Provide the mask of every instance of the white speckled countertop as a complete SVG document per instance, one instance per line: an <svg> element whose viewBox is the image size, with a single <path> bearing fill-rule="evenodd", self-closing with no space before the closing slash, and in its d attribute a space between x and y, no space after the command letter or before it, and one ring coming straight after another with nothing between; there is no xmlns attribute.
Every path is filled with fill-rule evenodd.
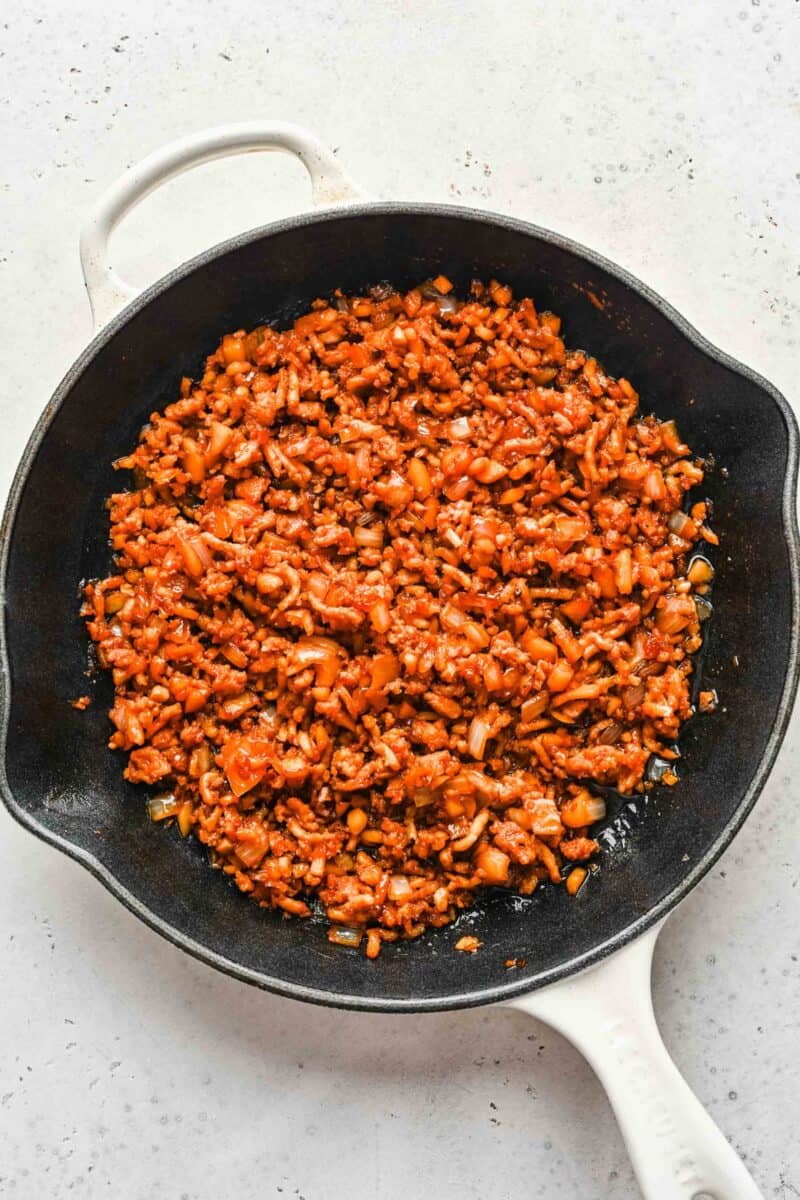
<svg viewBox="0 0 800 1200"><path fill-rule="evenodd" d="M122 168L165 141L205 125L260 116L296 120L333 146L357 180L382 197L455 200L523 216L587 243L644 278L714 342L760 371L796 402L800 302L800 97L797 72L798 5L791 0L572 1L374 0L258 4L236 0L116 3L15 0L1 30L3 389L0 398L0 489L5 490L34 421L91 330L77 262L77 231L88 205ZM0 818L0 945L3 954L0 1035L0 1195L31 1199L252 1200L403 1200L408 1196L631 1198L638 1194L610 1109L588 1067L561 1038L517 1013L481 1011L404 1018L318 1011L247 988L187 958L141 925L79 867L21 830L2 811ZM691 1084L746 1161L766 1197L800 1197L797 828L786 816L798 804L796 720L765 793L734 846L667 924L656 954L655 1003L668 1046ZM142 206L119 234L117 261L142 284L206 245L304 205L306 179L296 162L257 157L211 165L170 185Z"/></svg>

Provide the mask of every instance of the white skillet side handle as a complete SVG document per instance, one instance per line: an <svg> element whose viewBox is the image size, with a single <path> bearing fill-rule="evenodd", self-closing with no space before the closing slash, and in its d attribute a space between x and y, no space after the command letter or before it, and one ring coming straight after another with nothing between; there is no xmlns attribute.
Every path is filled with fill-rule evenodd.
<svg viewBox="0 0 800 1200"><path fill-rule="evenodd" d="M511 1006L532 1014L560 1032L580 1050L596 1072L607 1093L616 1116L645 1200L763 1200L746 1168L683 1079L662 1042L654 1016L650 983L653 951L661 924L595 968L512 1002Z"/></svg>
<svg viewBox="0 0 800 1200"><path fill-rule="evenodd" d="M138 290L119 277L108 261L108 242L113 229L133 207L164 182L192 167L228 155L267 150L288 152L300 159L310 176L313 204L319 207L328 207L369 198L364 192L350 181L331 152L308 132L291 124L278 122L244 122L210 129L186 136L163 147L129 169L103 195L94 206L81 232L80 251L82 269L94 319L95 333L134 298Z"/></svg>

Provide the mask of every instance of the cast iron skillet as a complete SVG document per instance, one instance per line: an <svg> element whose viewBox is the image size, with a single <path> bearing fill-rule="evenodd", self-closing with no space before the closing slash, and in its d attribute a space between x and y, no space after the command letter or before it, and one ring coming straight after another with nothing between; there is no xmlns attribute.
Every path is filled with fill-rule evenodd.
<svg viewBox="0 0 800 1200"><path fill-rule="evenodd" d="M81 862L139 917L181 948L240 979L300 999L352 1008L420 1012L507 1000L596 963L659 921L698 882L738 831L766 780L785 730L797 681L798 542L794 510L798 426L784 398L766 381L711 346L668 305L626 272L568 239L517 220L440 204L359 203L280 221L213 248L174 271L139 296L98 333L55 391L30 441L14 479L2 527L2 731L0 783L7 808L28 829ZM105 672L87 679L87 642L78 613L80 581L106 573L110 561L104 500L121 482L109 464L132 446L149 413L174 398L181 375L195 376L222 332L263 322L284 324L337 286L353 292L387 279L402 289L442 271L463 291L473 278L498 277L563 317L568 344L589 347L612 372L632 379L647 410L676 421L685 441L717 464L705 483L721 544L703 677L722 699L717 714L691 722L682 740L681 783L615 809L605 834L601 869L576 900L549 886L527 900L501 892L486 896L453 927L390 947L376 963L328 944L324 922L287 920L260 910L209 868L200 844L149 823L144 790L123 782L121 757L107 750L111 682ZM323 200L345 199L348 187L334 160L298 130L240 126L195 138L151 158L104 198L83 241L84 265L96 309L111 308L123 290L104 260L107 234L126 209L169 173L232 149L289 148L302 157ZM485 944L476 956L453 953L453 943L467 928ZM87 712L74 711L66 700L88 691L93 701ZM526 962L512 971L503 964L512 957Z"/></svg>

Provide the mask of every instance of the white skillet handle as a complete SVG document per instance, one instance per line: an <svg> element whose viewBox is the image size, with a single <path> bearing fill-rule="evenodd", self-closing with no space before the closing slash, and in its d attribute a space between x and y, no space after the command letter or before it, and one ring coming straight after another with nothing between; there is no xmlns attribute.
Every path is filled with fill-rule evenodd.
<svg viewBox="0 0 800 1200"><path fill-rule="evenodd" d="M584 1054L604 1086L616 1116L645 1200L763 1200L748 1171L683 1079L660 1038L653 1011L650 980L653 951L661 923L597 967L512 1002L511 1006L532 1014L560 1032Z"/></svg>
<svg viewBox="0 0 800 1200"><path fill-rule="evenodd" d="M130 210L161 184L191 167L225 156L256 151L273 150L288 152L301 160L311 179L313 203L317 206L332 206L368 198L366 194L351 182L330 151L309 133L289 123L256 121L221 126L190 135L166 145L131 168L108 189L94 206L81 232L80 243L81 264L97 331L133 298L138 290L116 275L108 259L108 242L113 229Z"/></svg>

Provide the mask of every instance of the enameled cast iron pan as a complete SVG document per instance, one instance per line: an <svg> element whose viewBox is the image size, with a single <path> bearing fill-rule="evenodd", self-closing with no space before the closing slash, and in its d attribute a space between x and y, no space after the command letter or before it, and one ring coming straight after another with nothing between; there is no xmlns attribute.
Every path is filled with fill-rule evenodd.
<svg viewBox="0 0 800 1200"><path fill-rule="evenodd" d="M8 810L28 829L81 862L135 913L178 946L242 980L300 999L352 1008L415 1012L510 1001L559 1027L587 1054L609 1090L645 1193L660 1200L741 1200L759 1195L752 1180L678 1075L657 1035L649 995L650 958L661 921L711 866L744 821L766 779L786 728L797 681L798 541L794 514L798 429L787 403L770 384L706 343L670 306L621 269L560 236L510 218L443 205L365 202L327 150L299 129L259 123L221 128L173 144L130 171L99 203L81 239L82 262L99 331L57 389L31 438L11 489L2 531L3 634L0 781ZM562 889L542 888L529 900L499 892L484 899L458 922L484 942L477 956L453 953L453 927L387 949L376 963L328 944L323 923L286 920L254 906L209 866L200 844L151 825L141 789L122 780L123 759L107 750L112 683L106 674L91 680L92 706L78 713L66 701L86 691L87 642L78 613L80 580L106 574L110 559L104 498L120 484L109 464L131 447L150 412L174 399L181 374L196 376L223 331L288 321L337 287L354 292L386 279L402 289L441 272L465 290L472 278L497 277L563 317L569 343L591 349L614 375L628 376L659 418L675 418L686 442L716 463L705 484L720 539L713 616L705 652L704 679L721 697L717 713L691 723L682 738L681 783L611 812L600 871L574 900ZM303 159L323 211L274 223L208 250L136 297L107 265L107 236L126 211L160 182L193 164L226 154L257 149L286 149ZM527 965L508 971L508 958L525 959Z"/></svg>

